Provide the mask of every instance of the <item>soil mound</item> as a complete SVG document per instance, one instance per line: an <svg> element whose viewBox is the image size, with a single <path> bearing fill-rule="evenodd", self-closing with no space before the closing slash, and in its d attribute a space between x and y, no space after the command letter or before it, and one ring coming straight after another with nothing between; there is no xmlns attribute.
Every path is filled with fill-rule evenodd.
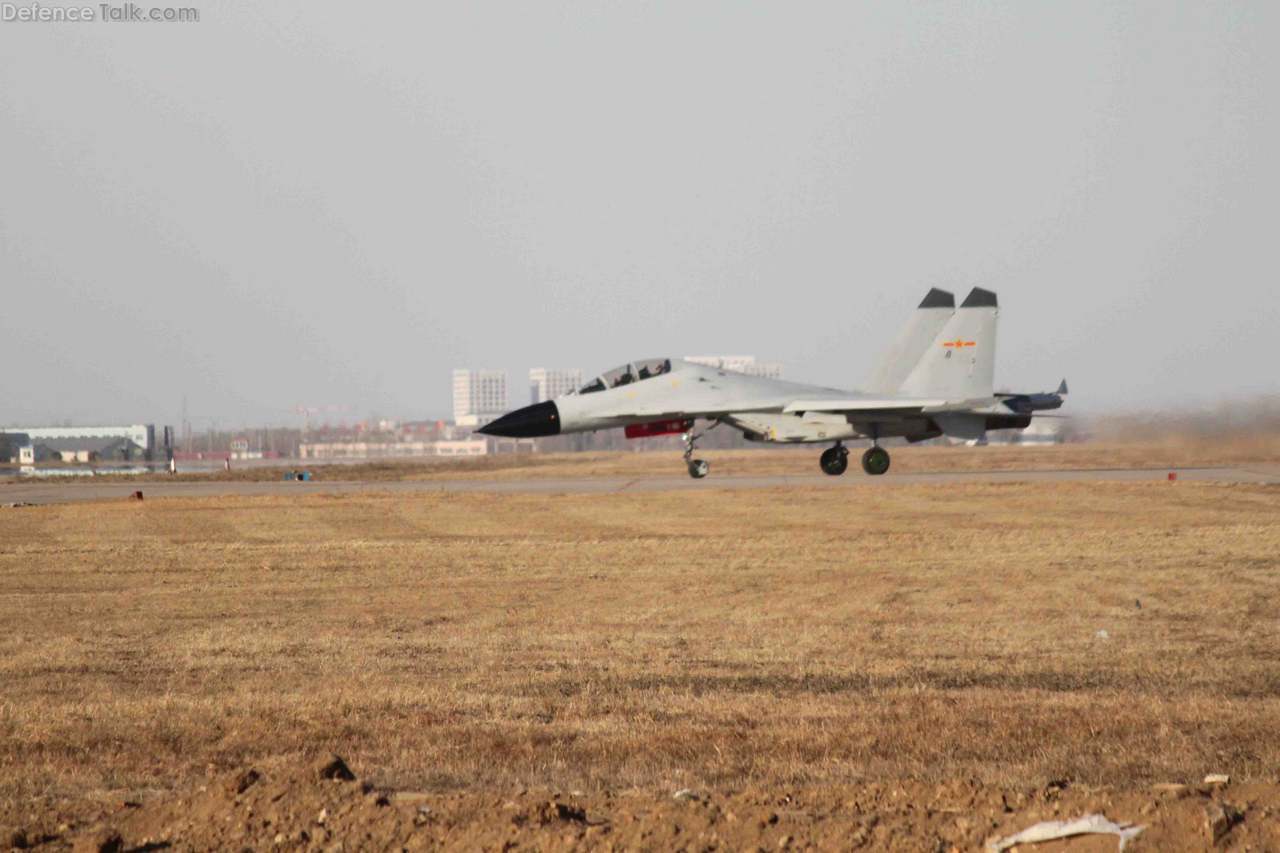
<svg viewBox="0 0 1280 853"><path fill-rule="evenodd" d="M521 791L505 797L483 792L444 793L383 790L359 778L342 758L328 755L316 763L245 768L213 778L192 790L150 802L126 803L77 831L42 832L37 828L7 830L3 840L17 847L71 848L77 851L232 849L238 850L495 849L645 848L650 849L827 849L980 850L1043 821L1066 821L1094 814L1143 828L1126 850L1280 849L1280 784L1166 784L1131 790L1080 787L1061 781L1036 790L1004 791L974 781L875 783L782 791L747 790L723 792L689 790L574 793ZM1018 846L1024 850L1116 850L1117 836L1079 836L1070 840Z"/></svg>

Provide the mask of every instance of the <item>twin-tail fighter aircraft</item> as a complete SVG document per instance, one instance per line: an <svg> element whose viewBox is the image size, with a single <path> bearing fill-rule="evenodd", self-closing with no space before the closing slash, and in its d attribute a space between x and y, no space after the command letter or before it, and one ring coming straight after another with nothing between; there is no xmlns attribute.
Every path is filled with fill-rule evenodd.
<svg viewBox="0 0 1280 853"><path fill-rule="evenodd" d="M912 443L945 435L964 440L982 440L988 430L1027 428L1035 412L1060 408L1067 391L1065 379L1053 393L996 393L993 383L998 306L995 292L974 287L957 310L952 293L931 289L881 361L865 391L845 391L749 375L678 359L656 358L628 363L602 374L571 394L512 411L478 430L488 435L524 438L624 427L628 438L683 433L687 468L692 478L706 477L710 464L694 457L697 440L705 431L694 433L695 419L711 420L709 429L724 423L741 431L749 441L787 443L833 443L820 455L820 470L829 475L843 475L849 463L845 440L870 439L873 445L862 454L862 469L869 475L883 475L890 467L890 455L878 442L887 437L902 437Z"/></svg>

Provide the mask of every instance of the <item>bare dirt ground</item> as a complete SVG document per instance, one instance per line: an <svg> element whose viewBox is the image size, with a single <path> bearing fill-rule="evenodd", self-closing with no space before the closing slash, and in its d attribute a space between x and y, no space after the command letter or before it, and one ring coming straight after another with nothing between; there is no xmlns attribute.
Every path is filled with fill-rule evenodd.
<svg viewBox="0 0 1280 853"><path fill-rule="evenodd" d="M0 509L0 843L100 849L118 835L126 848L425 847L832 848L971 849L1040 820L1095 812L1148 827L1127 849L1280 848L1280 487L1194 483L1057 483L556 496L456 494L177 499ZM342 754L360 779L325 780L314 762ZM1115 849L1115 837L1096 837L1034 849ZM1206 773L1230 773L1229 785L1200 785Z"/></svg>
<svg viewBox="0 0 1280 853"><path fill-rule="evenodd" d="M1132 815L1141 832L1131 849L1164 850L1230 848L1272 850L1280 848L1280 802L1275 785L1168 785L1123 792L1056 781L1035 789L1005 790L971 780L937 784L906 781L712 792L683 789L674 794L645 791L394 791L340 772L346 763L325 756L312 763L262 765L210 776L177 796L111 804L74 837L77 849L98 851L104 848L304 849L584 849L860 849L934 850L981 849L1039 822L1093 814ZM1116 850L1115 835L1093 835L1017 848L1041 850ZM23 842L35 847L60 840L56 830L24 832Z"/></svg>

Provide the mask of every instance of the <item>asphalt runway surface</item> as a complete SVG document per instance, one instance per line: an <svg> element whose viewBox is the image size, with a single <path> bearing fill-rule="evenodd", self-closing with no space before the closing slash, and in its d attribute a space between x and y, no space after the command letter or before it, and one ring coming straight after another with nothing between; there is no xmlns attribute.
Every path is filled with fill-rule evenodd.
<svg viewBox="0 0 1280 853"><path fill-rule="evenodd" d="M405 494L448 492L576 494L796 487L845 488L855 486L887 487L911 484L981 483L1127 482L1166 481L1171 469L1102 469L919 473L887 474L876 478L851 471L840 478L817 474L754 476L711 476L699 481L683 475L632 478L619 477L498 479L452 479L405 481L315 480L307 482L287 481L131 481L127 478L77 478L73 481L40 481L0 483L0 505L15 503L48 504L81 501L124 499L140 489L146 498L244 496L302 494L336 494L370 492ZM1252 465L1175 469L1179 481L1280 484L1280 465Z"/></svg>

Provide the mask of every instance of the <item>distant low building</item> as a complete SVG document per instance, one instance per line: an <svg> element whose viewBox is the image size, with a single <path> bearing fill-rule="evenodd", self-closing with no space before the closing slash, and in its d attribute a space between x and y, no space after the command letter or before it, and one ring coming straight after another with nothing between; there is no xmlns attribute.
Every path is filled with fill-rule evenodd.
<svg viewBox="0 0 1280 853"><path fill-rule="evenodd" d="M130 439L123 437L68 437L37 439L33 441L35 461L56 461L86 463L102 461L135 461L145 459L145 449Z"/></svg>
<svg viewBox="0 0 1280 853"><path fill-rule="evenodd" d="M157 446L156 429L153 424L131 424L133 425L62 427L28 427L0 428L0 432L15 432L27 434L37 448L41 445L51 446L49 442L60 442L58 452L84 451L102 453L104 449L111 453L108 440L123 439L140 452L130 451L129 459L163 459L165 448ZM162 435L171 436L171 430L167 427Z"/></svg>
<svg viewBox="0 0 1280 853"><path fill-rule="evenodd" d="M15 432L13 433L0 433L0 462L4 462L25 465L34 464L34 447L28 434Z"/></svg>
<svg viewBox="0 0 1280 853"><path fill-rule="evenodd" d="M729 356L685 356L684 360L695 363L724 370L779 380L782 376L782 367L780 363L772 362L758 362L754 356L747 355Z"/></svg>
<svg viewBox="0 0 1280 853"><path fill-rule="evenodd" d="M383 459L437 457L480 456L488 453L488 442L483 439L462 439L460 440L368 442L364 441L334 442L312 442L299 444L299 458L314 460L339 460Z"/></svg>
<svg viewBox="0 0 1280 853"><path fill-rule="evenodd" d="M211 451L174 451L173 458L179 462L202 461L226 461L232 458L232 452L224 450L213 450Z"/></svg>

